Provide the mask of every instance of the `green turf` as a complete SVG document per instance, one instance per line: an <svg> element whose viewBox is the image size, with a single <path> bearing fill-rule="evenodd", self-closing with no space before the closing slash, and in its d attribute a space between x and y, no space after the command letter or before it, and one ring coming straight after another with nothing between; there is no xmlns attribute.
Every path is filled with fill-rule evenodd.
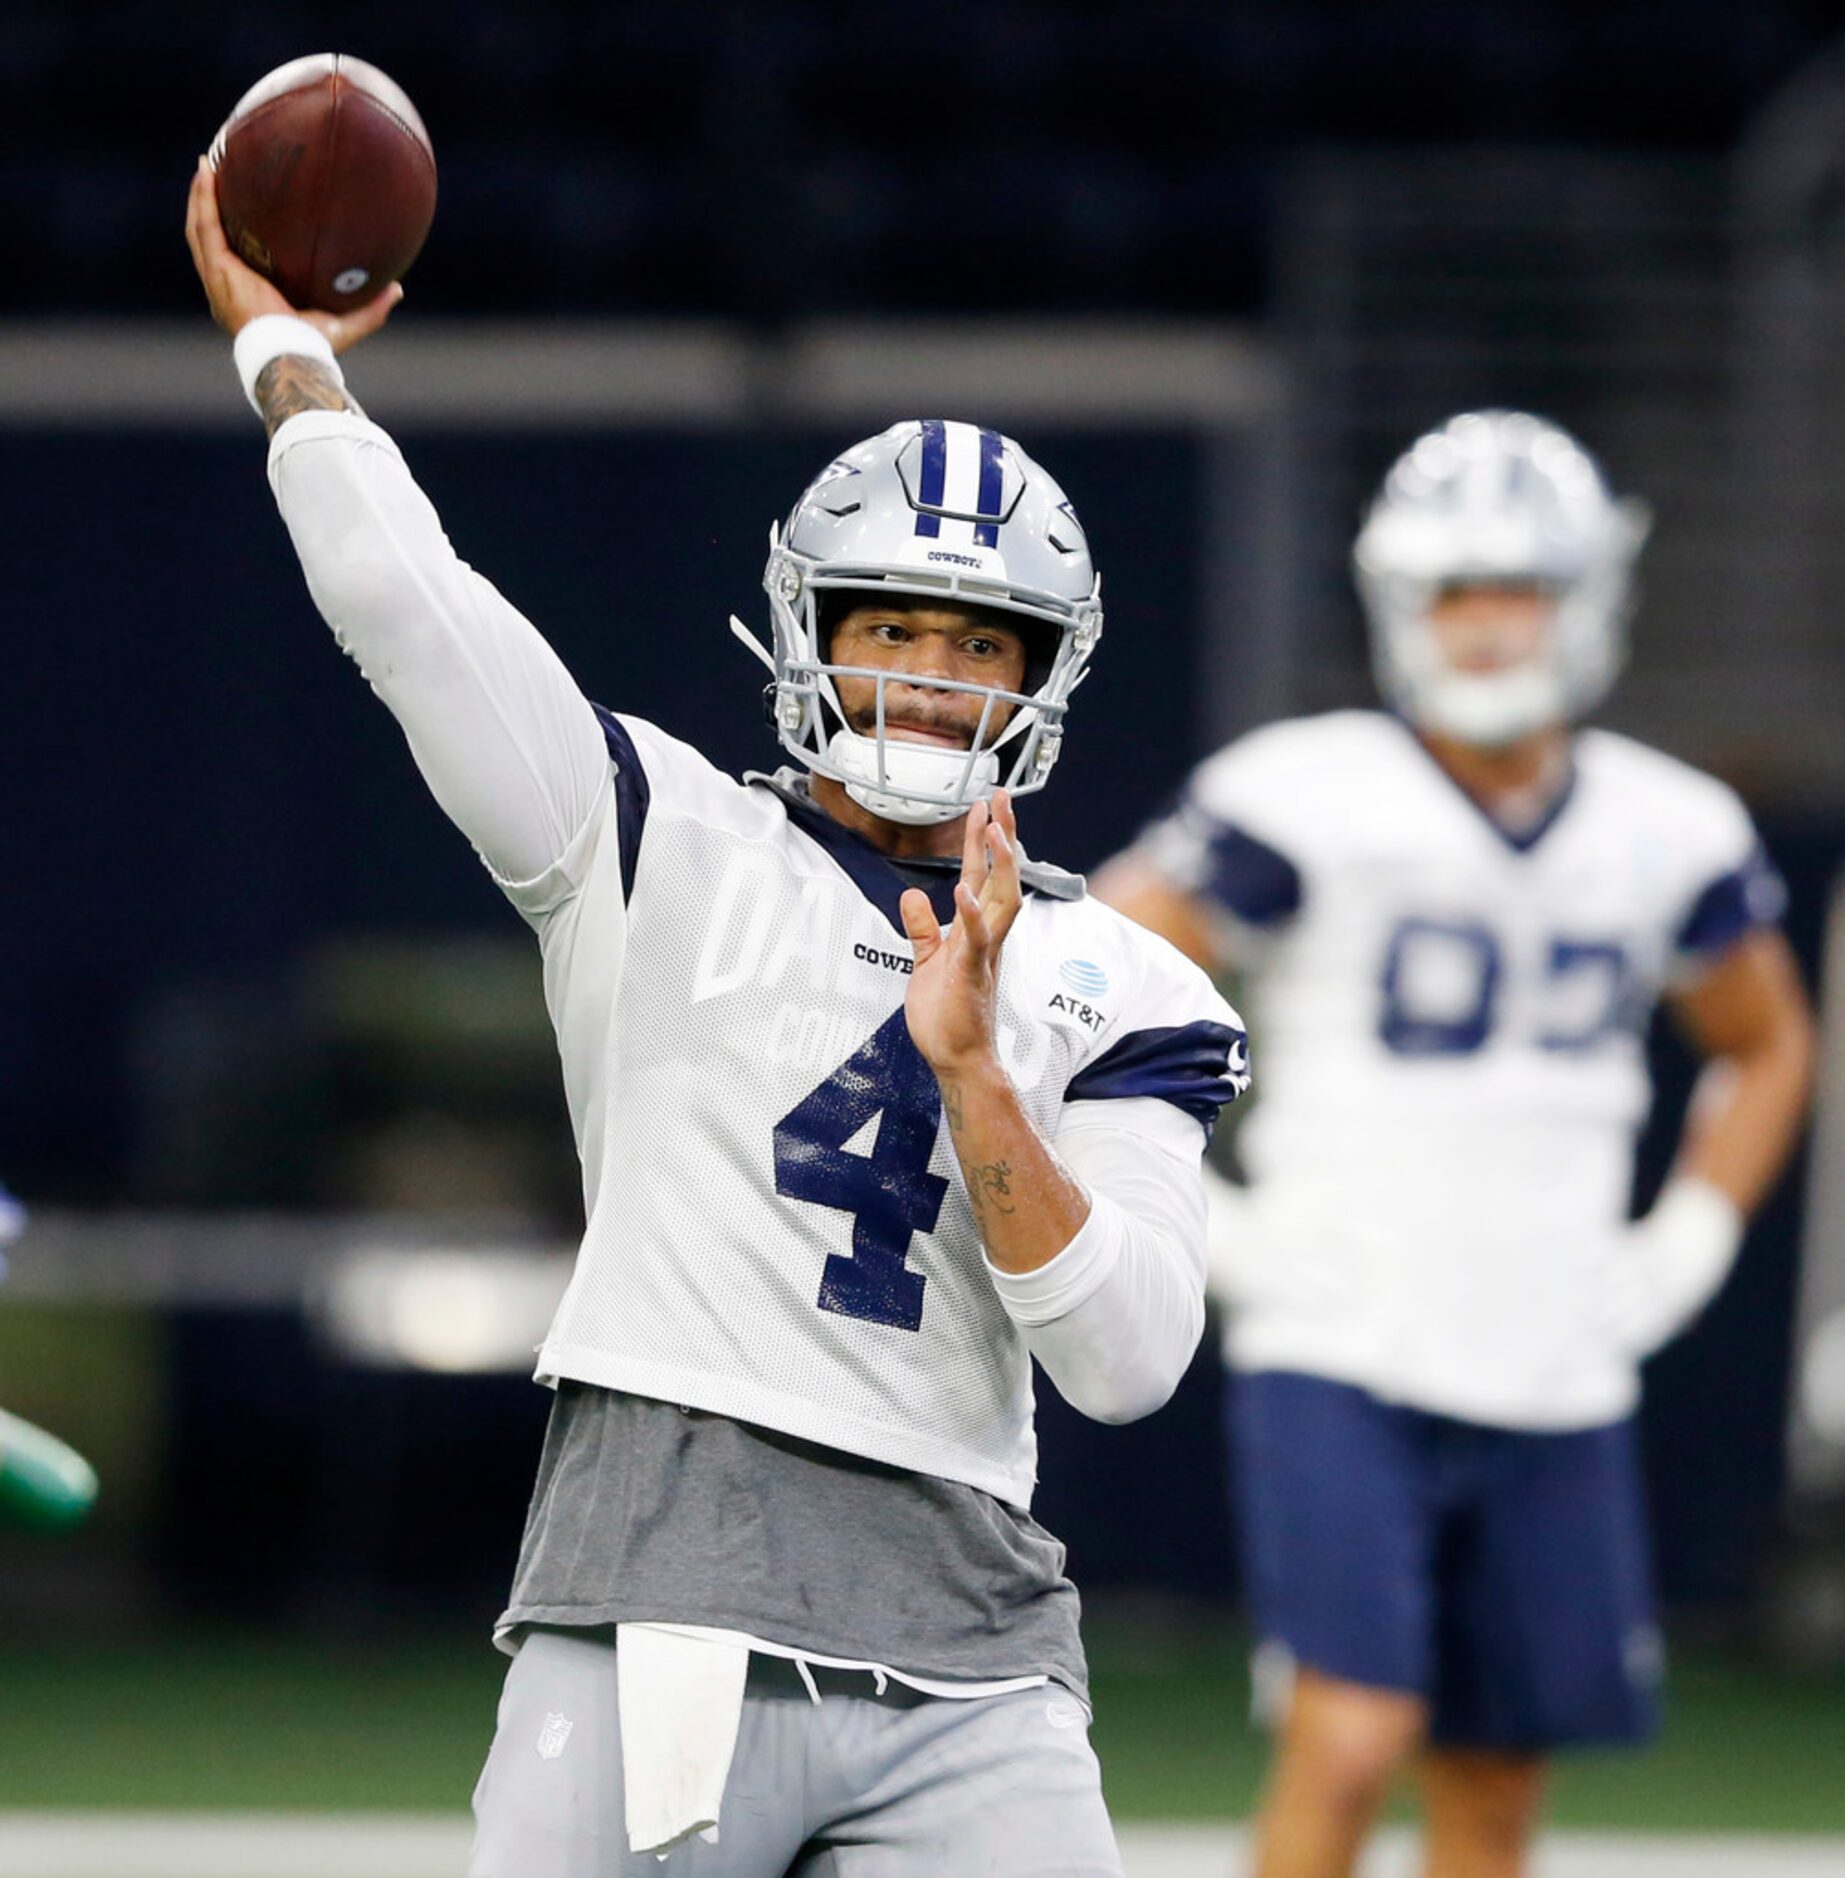
<svg viewBox="0 0 1845 1878"><path fill-rule="evenodd" d="M477 1632L339 1645L297 1634L186 1633L129 1641L66 1639L0 1646L0 1807L247 1808L462 1810L489 1736L501 1663ZM1845 1688L1795 1680L1718 1652L1682 1652L1674 1670L1670 1727L1653 1753L1572 1760L1560 1780L1553 1815L1561 1824L1660 1830L1845 1832ZM1098 1619L1090 1627L1098 1711L1096 1737L1114 1810L1123 1818L1208 1819L1246 1814L1259 1780L1262 1743L1246 1726L1247 1682L1240 1639L1225 1626L1163 1631Z"/></svg>
<svg viewBox="0 0 1845 1878"><path fill-rule="evenodd" d="M0 1651L0 1807L403 1809L463 1809L490 1734L501 1660L477 1635L435 1637L373 1648L286 1636L187 1634L133 1642L70 1642Z"/></svg>
<svg viewBox="0 0 1845 1878"><path fill-rule="evenodd" d="M1563 1826L1661 1831L1845 1833L1845 1684L1790 1677L1726 1652L1675 1650L1664 1735L1651 1751L1578 1754L1561 1762L1550 1817ZM1191 1820L1246 1816L1259 1786L1265 1740L1247 1725L1249 1687L1241 1640L1227 1628L1162 1635L1099 1623L1089 1633L1098 1712L1094 1734L1112 1806L1119 1817Z"/></svg>

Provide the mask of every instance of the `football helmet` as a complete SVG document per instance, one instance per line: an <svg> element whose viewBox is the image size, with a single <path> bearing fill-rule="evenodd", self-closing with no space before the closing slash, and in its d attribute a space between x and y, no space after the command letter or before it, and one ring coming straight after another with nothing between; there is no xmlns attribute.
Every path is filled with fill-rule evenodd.
<svg viewBox="0 0 1845 1878"><path fill-rule="evenodd" d="M765 578L773 636L768 648L734 616L732 630L770 667L772 717L782 745L810 771L838 780L859 804L887 820L919 825L950 821L1001 785L1017 796L1043 787L1059 753L1068 699L1083 677L1103 624L1099 585L1082 528L1061 489L1015 442L992 429L951 419L903 421L837 456L799 498L785 524L772 529ZM985 700L973 746L965 752L885 737L885 689L900 673L832 663L828 638L837 613L855 600L896 594L942 605L976 606L1014 617L1027 643L1027 670L1021 692L944 679L922 681L942 690L976 693ZM846 721L834 680L842 676L876 680L874 729L858 733Z"/></svg>
<svg viewBox="0 0 1845 1878"><path fill-rule="evenodd" d="M1636 559L1651 523L1644 503L1613 497L1595 460L1564 430L1526 412L1487 410L1463 413L1417 440L1391 467L1352 550L1357 583L1369 618L1374 668L1383 696L1416 725L1488 747L1510 743L1550 723L1576 720L1602 700L1624 663ZM1472 584L1530 583L1550 596L1554 610L1542 648L1533 658L1505 671L1460 672L1446 659L1429 622L1429 610L1443 588Z"/></svg>

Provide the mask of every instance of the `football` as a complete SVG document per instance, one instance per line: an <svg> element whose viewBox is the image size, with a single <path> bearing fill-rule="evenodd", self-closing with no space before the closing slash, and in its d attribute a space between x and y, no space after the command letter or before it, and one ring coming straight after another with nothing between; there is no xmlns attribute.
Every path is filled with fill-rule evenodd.
<svg viewBox="0 0 1845 1878"><path fill-rule="evenodd" d="M425 242L436 204L436 169L433 150L419 114L403 90L378 68L347 54L325 53L295 59L271 72L243 95L208 151L226 238L241 257L274 282L293 306L339 313L365 302L407 271Z"/></svg>

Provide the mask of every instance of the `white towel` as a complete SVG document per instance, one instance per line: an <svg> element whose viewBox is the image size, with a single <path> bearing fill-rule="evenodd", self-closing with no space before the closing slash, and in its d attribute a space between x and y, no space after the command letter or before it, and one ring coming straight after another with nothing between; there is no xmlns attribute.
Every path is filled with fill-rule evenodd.
<svg viewBox="0 0 1845 1878"><path fill-rule="evenodd" d="M616 1625L618 1706L624 1768L625 1823L631 1851L665 1857L671 1848L695 1834L716 1841L721 1805L739 1729L749 1656L747 1647L726 1633L679 1625L661 1628L643 1622Z"/></svg>

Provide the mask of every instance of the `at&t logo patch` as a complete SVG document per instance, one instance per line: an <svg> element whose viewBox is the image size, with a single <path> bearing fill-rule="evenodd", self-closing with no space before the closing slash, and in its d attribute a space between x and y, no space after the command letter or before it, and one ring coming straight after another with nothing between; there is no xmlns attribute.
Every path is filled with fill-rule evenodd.
<svg viewBox="0 0 1845 1878"><path fill-rule="evenodd" d="M1099 1031L1106 1020L1104 1012L1093 1002L1104 995L1110 986L1107 974L1098 966L1086 960L1068 959L1059 964L1058 977L1069 990L1052 993L1047 1008L1092 1033Z"/></svg>
<svg viewBox="0 0 1845 1878"><path fill-rule="evenodd" d="M1088 961L1068 959L1059 966L1059 976L1068 988L1084 998L1095 999L1106 993L1109 983L1106 973L1099 967Z"/></svg>

